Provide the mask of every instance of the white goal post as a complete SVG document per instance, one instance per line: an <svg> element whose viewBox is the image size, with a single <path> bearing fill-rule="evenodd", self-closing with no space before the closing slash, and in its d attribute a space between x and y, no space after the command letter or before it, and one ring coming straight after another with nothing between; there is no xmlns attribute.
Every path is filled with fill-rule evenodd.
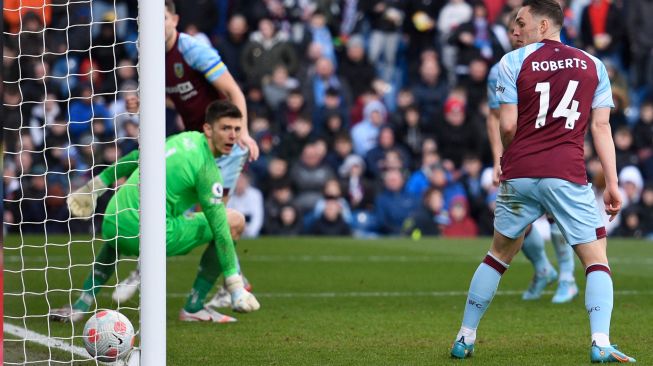
<svg viewBox="0 0 653 366"><path fill-rule="evenodd" d="M141 343L142 347L141 360L143 365L166 365L166 277L165 184L166 180L165 169L165 128L161 128L161 124L165 122L165 71L164 2L155 0L139 0L140 40L140 73L141 127L140 133L141 161L141 314Z"/></svg>
<svg viewBox="0 0 653 366"><path fill-rule="evenodd" d="M3 5L2 135L3 201L3 235L0 247L0 365L56 364L99 365L84 349L82 339L85 320L102 308L113 308L130 318L137 331L141 365L166 365L166 335L165 124L165 69L164 0L4 0ZM115 267L112 279L101 286L95 283L94 263L99 250L108 240L102 237L100 226L105 213L98 208L89 221L74 217L67 210L66 198L135 145L137 140L140 153L140 257L122 257L107 265ZM81 322L64 324L48 321L53 310L73 304L80 295L89 293L87 282L102 292L92 293L93 303ZM140 266L140 296L124 303L111 300L111 292L137 262ZM137 97L137 110L126 105L127 95ZM108 187L107 192L115 191L119 185ZM111 195L105 194L104 206Z"/></svg>

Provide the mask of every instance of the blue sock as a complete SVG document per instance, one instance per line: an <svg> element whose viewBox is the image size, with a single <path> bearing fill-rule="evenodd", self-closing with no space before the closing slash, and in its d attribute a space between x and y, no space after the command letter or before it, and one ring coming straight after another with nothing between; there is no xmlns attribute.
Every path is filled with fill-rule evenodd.
<svg viewBox="0 0 653 366"><path fill-rule="evenodd" d="M464 313L462 324L461 335L465 335L468 343L474 343L475 333L481 318L487 309L495 294L502 275L509 266L488 253L483 261L477 269L471 281ZM473 336L465 334L464 330L474 330Z"/></svg>
<svg viewBox="0 0 653 366"><path fill-rule="evenodd" d="M557 225L552 223L551 226L551 238L555 251L559 268L559 281L568 281L573 282L575 281L574 274L574 256L572 246L568 245L559 229Z"/></svg>
<svg viewBox="0 0 653 366"><path fill-rule="evenodd" d="M608 337L609 333L612 308L613 308L613 285L610 270L608 266L604 264L594 264L587 267L586 272L587 279L586 284L585 303L587 311L589 315L592 338L594 339L596 334L602 334ZM598 344L601 347L606 345Z"/></svg>
<svg viewBox="0 0 653 366"><path fill-rule="evenodd" d="M552 266L547 257L545 250L544 240L535 228L531 228L526 234L523 244L522 249L523 252L527 258L533 265L536 273L546 273Z"/></svg>

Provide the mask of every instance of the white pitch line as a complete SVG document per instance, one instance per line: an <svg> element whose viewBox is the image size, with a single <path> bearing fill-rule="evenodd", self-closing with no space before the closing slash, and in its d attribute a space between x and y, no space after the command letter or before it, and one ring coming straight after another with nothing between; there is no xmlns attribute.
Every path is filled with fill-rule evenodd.
<svg viewBox="0 0 653 366"><path fill-rule="evenodd" d="M59 339L55 339L27 329L8 323L4 323L4 332L26 340L32 342L51 348L56 348L67 352L71 352L81 357L86 360L91 358L88 353L84 348L67 343Z"/></svg>
<svg viewBox="0 0 653 366"><path fill-rule="evenodd" d="M427 263L444 262L443 256L408 256L404 255L390 256L380 256L376 255L366 256L332 255L241 255L239 259L243 262L321 262L328 263L357 262L396 263ZM27 255L23 257L15 255L5 255L4 260L5 263L22 263L25 259L36 262L46 262L46 260L51 264L56 263L67 262L71 259L66 256L51 256L47 258L43 256L31 256ZM642 257L634 258L625 258L615 257L610 259L610 264L653 264L653 258ZM196 257L185 256L169 257L167 261L176 262L198 261ZM478 262L478 258L474 257L467 258L461 257L454 262ZM133 263L137 261L136 257L120 259L123 261ZM526 262L526 258L517 258L516 260L522 262Z"/></svg>
<svg viewBox="0 0 653 366"><path fill-rule="evenodd" d="M426 291L404 292L380 291L382 292L328 292L306 293L258 293L254 291L255 297L268 298L353 298L358 297L362 298L367 297L458 297L467 296L467 291ZM653 291L622 290L614 291L614 295L626 296L631 295L653 295ZM509 296L520 295L524 292L521 290L506 290L496 292L496 296ZM184 298L188 296L188 293L170 293L166 296L173 298ZM555 291L544 291L543 294L553 295Z"/></svg>

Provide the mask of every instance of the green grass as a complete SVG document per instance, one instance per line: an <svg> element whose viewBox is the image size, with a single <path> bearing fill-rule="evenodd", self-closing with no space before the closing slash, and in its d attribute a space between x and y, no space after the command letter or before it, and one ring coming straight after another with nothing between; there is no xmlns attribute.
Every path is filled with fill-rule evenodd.
<svg viewBox="0 0 653 366"><path fill-rule="evenodd" d="M424 239L420 241L295 238L264 238L240 242L238 249L242 265L262 306L259 312L236 316L240 321L229 325L182 323L176 318L193 280L201 251L196 251L185 257L172 258L168 261L167 346L168 365L457 365L462 363L481 365L568 365L587 364L589 356L589 327L582 294L570 304L554 305L550 303L551 289L540 301L522 302L519 295L532 277L531 267L520 253L504 276L497 295L481 324L475 357L467 361L452 361L447 352L461 322L466 291L471 277L490 244L488 239L470 240ZM615 288L615 309L612 320L611 338L642 364L653 364L651 333L653 326L653 242L610 240L609 248ZM46 277L50 288L69 287L68 271L30 271L23 276L29 291L44 291ZM16 297L5 297L7 315L23 314L25 306L30 314L44 314L48 311L44 295L33 295L25 303ZM30 343L5 342L6 361L23 362L23 348L36 359L49 356L46 348ZM54 336L69 336L73 330L70 325L49 324L41 317L26 322L29 329ZM69 266L68 248L49 245L47 251L51 266ZM75 237L81 242L71 247L72 263L88 262L91 252L89 244L82 244L83 237ZM43 267L44 249L36 247L22 251L28 267ZM5 273L6 292L22 291L20 276ZM6 269L20 269L15 250L5 250ZM87 267L79 267L70 272L75 286L79 288ZM53 307L67 302L68 294L51 294L47 297ZM99 299L100 307L114 307L107 289ZM584 288L585 279L578 263L576 273L580 289ZM54 351L52 358L70 361L70 355ZM123 312L137 323L137 311L127 309ZM120 267L122 277L133 267L133 262ZM28 241L38 246L42 239L28 236ZM65 243L67 238L56 237L47 241ZM82 324L74 327L75 336L81 335ZM9 237L7 247L15 246L15 238ZM136 307L139 303L134 299L127 306Z"/></svg>

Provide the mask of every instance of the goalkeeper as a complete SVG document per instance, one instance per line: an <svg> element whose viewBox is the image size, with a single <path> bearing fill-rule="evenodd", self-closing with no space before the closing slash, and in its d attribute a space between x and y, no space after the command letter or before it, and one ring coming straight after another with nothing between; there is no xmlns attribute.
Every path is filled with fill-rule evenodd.
<svg viewBox="0 0 653 366"><path fill-rule="evenodd" d="M185 132L169 138L166 143L166 256L185 255L198 246L209 243L201 257L199 269L192 290L180 315L180 321L232 322L234 318L221 314L204 305L204 300L220 274L224 274L226 287L231 296L232 310L239 312L252 312L261 308L255 297L245 289L242 277L239 273L235 249L227 218L227 212L222 201L223 190L221 173L215 162L215 158L229 153L238 139L241 129L242 114L235 105L227 101L215 101L207 108L203 134L199 132ZM137 162L138 151L134 151L120 159L116 164L106 169L91 182L91 186L104 188L121 177L130 176L110 200L105 213L102 228L102 237L106 240L95 260L92 271L85 280L82 293L72 306L53 310L50 316L55 321L79 321L92 305L97 293L113 274L117 257L125 255L136 257L139 253L139 170ZM95 205L94 193L90 189L88 196L77 194L73 202L79 205ZM187 215L186 210L199 203L203 211Z"/></svg>

